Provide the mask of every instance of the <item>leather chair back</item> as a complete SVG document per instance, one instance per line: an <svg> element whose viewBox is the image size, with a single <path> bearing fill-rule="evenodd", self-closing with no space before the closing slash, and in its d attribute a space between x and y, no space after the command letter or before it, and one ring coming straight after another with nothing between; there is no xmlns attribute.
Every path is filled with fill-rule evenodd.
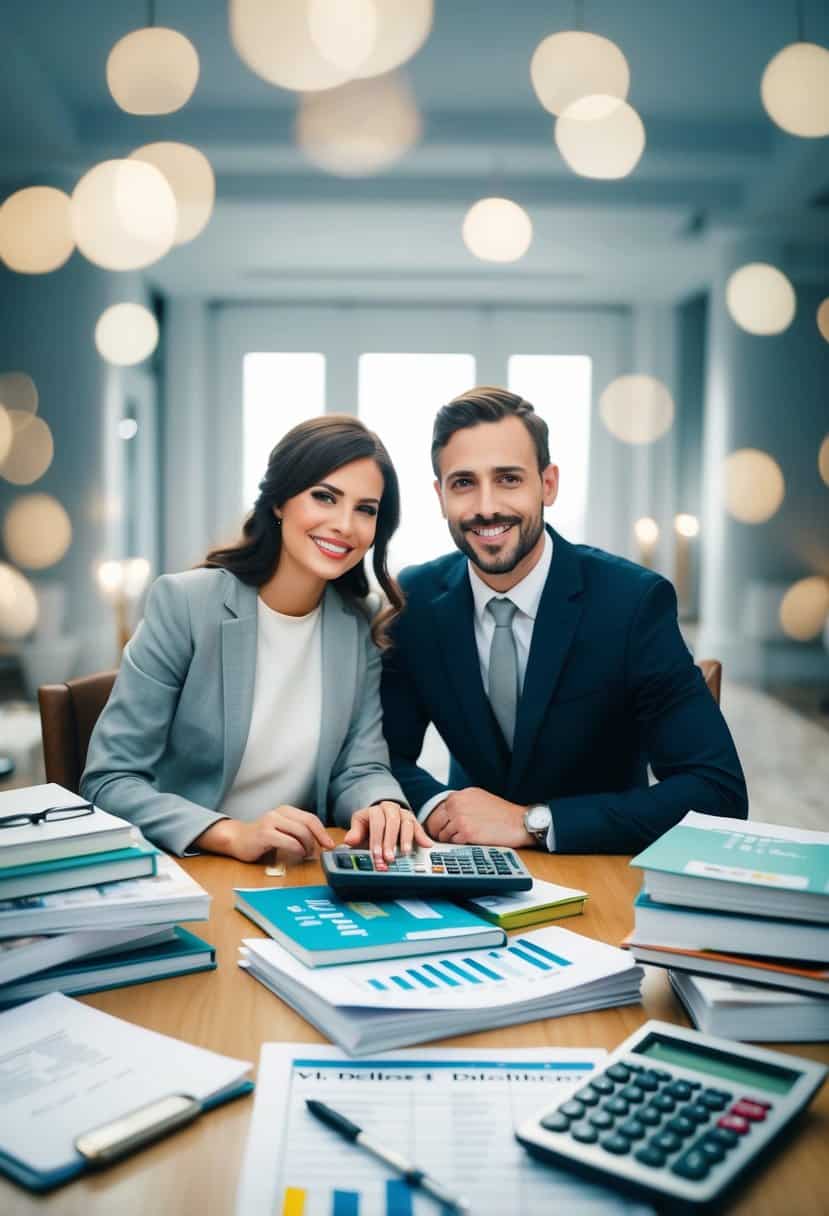
<svg viewBox="0 0 829 1216"><path fill-rule="evenodd" d="M81 776L85 767L88 745L93 728L111 693L117 671L107 671L57 684L41 686L38 691L46 776L47 780L77 793Z"/></svg>
<svg viewBox="0 0 829 1216"><path fill-rule="evenodd" d="M702 672L705 682L716 702L719 706L721 691L722 665L720 661L711 659L707 660L700 660L698 665Z"/></svg>

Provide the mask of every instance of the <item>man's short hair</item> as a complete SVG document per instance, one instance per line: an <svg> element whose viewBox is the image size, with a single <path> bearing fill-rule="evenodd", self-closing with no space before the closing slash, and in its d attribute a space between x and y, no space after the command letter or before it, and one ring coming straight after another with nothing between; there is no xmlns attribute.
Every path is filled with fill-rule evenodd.
<svg viewBox="0 0 829 1216"><path fill-rule="evenodd" d="M432 466L436 477L440 481L439 455L456 431L488 422L497 422L506 417L514 416L520 418L532 438L536 452L540 473L550 464L548 430L546 422L536 413L533 406L520 396L500 387L490 386L478 386L457 396L439 410L434 423L431 450Z"/></svg>

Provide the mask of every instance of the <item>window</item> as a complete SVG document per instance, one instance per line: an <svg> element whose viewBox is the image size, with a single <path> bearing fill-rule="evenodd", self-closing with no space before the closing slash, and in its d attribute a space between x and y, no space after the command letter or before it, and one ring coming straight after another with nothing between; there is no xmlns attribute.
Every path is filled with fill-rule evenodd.
<svg viewBox="0 0 829 1216"><path fill-rule="evenodd" d="M549 521L568 540L581 544L585 538L589 457L591 397L591 358L583 356L511 355L508 362L508 384L510 389L529 400L548 425L551 461L560 468L559 494L555 504L548 512Z"/></svg>
<svg viewBox="0 0 829 1216"><path fill-rule="evenodd" d="M369 353L360 355L358 396L360 419L371 429L377 432L389 452L398 474L401 490L401 525L390 547L390 567L395 573L405 566L429 560L450 550L452 546L433 486L434 477L430 459L431 435L435 415L440 406L475 383L475 358L470 354Z"/></svg>
<svg viewBox="0 0 829 1216"><path fill-rule="evenodd" d="M243 361L243 490L245 510L250 510L257 496L259 483L264 473L269 453L286 431L305 419L322 414L325 410L325 357L319 353L296 353L269 352L245 354Z"/></svg>

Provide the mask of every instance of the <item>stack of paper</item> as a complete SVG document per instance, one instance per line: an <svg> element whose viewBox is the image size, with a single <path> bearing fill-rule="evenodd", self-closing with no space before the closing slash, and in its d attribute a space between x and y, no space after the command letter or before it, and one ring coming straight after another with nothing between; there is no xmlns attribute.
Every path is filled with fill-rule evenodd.
<svg viewBox="0 0 829 1216"><path fill-rule="evenodd" d="M581 914L588 896L585 891L534 879L531 890L501 895L481 896L468 900L469 906L480 915L507 930L513 930Z"/></svg>
<svg viewBox="0 0 829 1216"><path fill-rule="evenodd" d="M635 928L624 943L638 961L667 967L694 1020L707 1031L747 1039L802 1040L804 1026L824 1038L829 1017L829 834L691 813L630 863L644 870L643 889L635 901ZM784 1007L801 1011L790 1019L781 1015ZM732 996L742 994L732 1010ZM823 1021L824 1034L816 1033Z"/></svg>
<svg viewBox="0 0 829 1216"><path fill-rule="evenodd" d="M243 944L241 965L341 1047L355 1055L395 1048L435 1038L640 1001L641 969L626 952L560 928L546 928L515 937L503 948L411 956L396 962L359 963L315 969L305 967L274 940L247 939Z"/></svg>
<svg viewBox="0 0 829 1216"><path fill-rule="evenodd" d="M207 919L210 897L173 861L146 843L131 823L93 807L91 813L0 827L0 1006L7 1006L51 990L76 993L216 966L212 947L175 926L177 922ZM85 806L81 798L53 783L0 794L0 821L55 807Z"/></svg>

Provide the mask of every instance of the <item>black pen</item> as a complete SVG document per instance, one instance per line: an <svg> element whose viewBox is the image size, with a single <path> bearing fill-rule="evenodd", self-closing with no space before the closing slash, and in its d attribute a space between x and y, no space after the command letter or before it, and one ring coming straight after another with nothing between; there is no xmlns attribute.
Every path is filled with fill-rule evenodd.
<svg viewBox="0 0 829 1216"><path fill-rule="evenodd" d="M344 1116L318 1100L306 1099L306 1105L312 1115L335 1131L345 1139L357 1144L399 1173L409 1185L420 1189L451 1210L462 1213L468 1211L468 1205L464 1199L451 1196L438 1182L391 1150L384 1148L369 1138L363 1130Z"/></svg>

